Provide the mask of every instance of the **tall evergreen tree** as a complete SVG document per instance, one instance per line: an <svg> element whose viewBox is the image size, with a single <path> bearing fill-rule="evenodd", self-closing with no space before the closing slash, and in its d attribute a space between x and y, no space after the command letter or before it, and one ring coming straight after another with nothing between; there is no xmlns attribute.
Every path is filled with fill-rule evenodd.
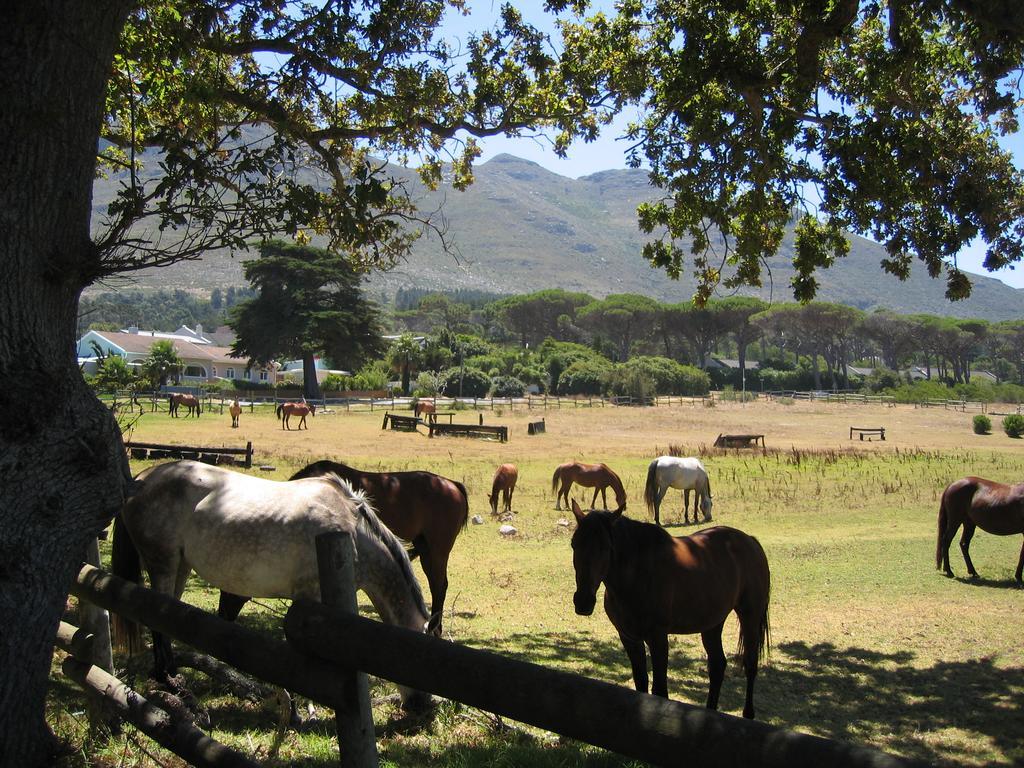
<svg viewBox="0 0 1024 768"><path fill-rule="evenodd" d="M245 276L259 293L256 298L242 302L233 309L230 324L237 336L231 348L234 354L248 358L251 365L265 365L283 357L303 360L304 396L313 399L320 397L315 360L320 355L356 371L366 359L379 355L383 348L378 307L361 292L361 278L347 258L317 248L274 241L262 245L259 259L244 262Z"/></svg>

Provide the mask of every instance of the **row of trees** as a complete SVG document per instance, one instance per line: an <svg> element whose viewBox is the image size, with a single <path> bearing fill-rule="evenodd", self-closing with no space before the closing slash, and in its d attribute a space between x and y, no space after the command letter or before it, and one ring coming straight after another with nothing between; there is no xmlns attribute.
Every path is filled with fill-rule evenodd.
<svg viewBox="0 0 1024 768"><path fill-rule="evenodd" d="M858 363L897 371L913 364L922 366L926 377L958 383L969 383L972 367L980 363L1000 379L1024 382L1024 320L993 323L977 319L958 319L924 314L904 315L889 311L865 312L849 306L823 302L772 304L746 296L710 301L699 307L689 302L668 305L636 294L612 295L602 299L555 289L502 299L474 312L441 296L427 297L417 312L398 313L395 321L425 325L424 319L461 318L456 324L443 323L445 330L476 333L494 340L515 340L522 349L534 348L546 338L589 344L614 361L623 362L636 355L658 355L705 369L712 354L735 357L741 371L748 367L747 355L753 353L764 368L767 362L781 368L793 368L802 357L809 358L815 387L848 388L847 366ZM443 315L435 310L443 305Z"/></svg>
<svg viewBox="0 0 1024 768"><path fill-rule="evenodd" d="M300 358L307 364L307 396L315 397L314 357L326 357L335 367L356 370L375 360L385 364L363 369L354 381L332 382L325 388L382 388L391 373L400 377L402 391L408 394L414 373L438 373L457 361L460 367L459 391L481 397L498 385L477 374L511 379L497 388L514 392L524 385L566 394L621 390L608 366L638 358L661 358L705 370L713 353L738 359L739 368L730 375L715 370L713 383L741 385L750 353L761 365L751 384L775 389L800 385L850 389L848 366L855 363L897 371L918 364L927 379L969 384L972 366L980 364L1001 380L1024 382L1024 321L990 322L878 311L870 314L845 305L818 302L773 305L748 296L709 301L700 308L690 303L666 304L639 295L612 295L602 299L557 289L469 304L455 296L422 293L415 307L388 313L366 298L349 264L315 248L274 242L263 245L260 259L245 263L253 298L237 303L226 316L238 335L234 350L252 364ZM590 376L575 370L564 382L551 373L545 340L573 343L588 352ZM408 331L388 347L381 338L384 326L405 327ZM111 359L99 382L126 378ZM442 388L421 381L417 388L425 395ZM679 393L701 388L689 380ZM801 374L784 376L772 372L800 370Z"/></svg>

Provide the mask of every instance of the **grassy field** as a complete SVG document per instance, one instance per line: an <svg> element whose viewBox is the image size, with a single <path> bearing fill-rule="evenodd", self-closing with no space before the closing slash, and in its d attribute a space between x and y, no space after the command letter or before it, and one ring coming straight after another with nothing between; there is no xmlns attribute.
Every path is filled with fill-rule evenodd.
<svg viewBox="0 0 1024 768"><path fill-rule="evenodd" d="M574 615L569 514L555 510L550 476L556 464L571 459L608 462L622 476L629 499L628 515L645 520L642 493L647 463L669 449L703 457L713 483L715 522L738 527L760 538L773 573L771 658L757 681L758 716L773 724L952 765L1024 765L1024 646L1021 642L1024 593L1011 583L1022 539L977 533L971 549L981 580L945 579L934 568L937 502L946 483L969 473L1011 483L1024 479L1024 445L1001 434L973 435L970 414L933 409L802 403L723 404L713 407L485 412L485 423L509 425L509 444L380 431L382 414L322 414L309 421L309 430L285 432L270 412L244 413L235 431L227 414L205 413L199 420L171 419L165 413L147 414L131 429L130 440L208 446L255 446L255 473L281 480L311 460L328 457L368 469L429 469L464 482L470 491L470 510L485 520L463 532L452 554L445 629L451 640L630 686L629 663L600 607L591 618ZM407 723L386 704L376 712L382 759L396 765L624 765L625 761L607 753L445 702L430 723ZM54 727L81 749L66 764L175 765L179 762L131 731L110 741L90 741L82 719L80 697L55 674L51 714ZM272 753L274 713L221 696L196 674L195 689L210 709L214 736L265 759ZM287 732L273 760L280 765L325 765L337 758L329 713L320 710L301 732ZM671 638L669 695L682 701L703 703L707 682L699 636ZM515 497L515 537L502 538L485 500L494 468L506 460L518 464L520 477ZM718 433L764 432L768 451L720 451L710 447ZM244 610L241 621L276 632L283 604L265 600ZM731 658L721 699L723 711L740 713L743 675ZM693 531L679 524L679 493L670 492L661 512L676 536ZM849 441L849 426L885 426L885 442ZM212 608L216 595L194 579L186 599ZM527 422L545 417L547 433L527 437ZM966 570L954 543L950 563L961 578ZM734 648L736 623L726 625L726 649Z"/></svg>

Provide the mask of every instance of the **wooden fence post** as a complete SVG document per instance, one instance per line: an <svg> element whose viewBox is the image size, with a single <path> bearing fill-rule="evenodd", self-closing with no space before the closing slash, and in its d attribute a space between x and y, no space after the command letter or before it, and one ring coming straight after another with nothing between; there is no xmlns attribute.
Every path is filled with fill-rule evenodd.
<svg viewBox="0 0 1024 768"><path fill-rule="evenodd" d="M353 670L346 680L341 697L344 706L335 711L341 763L344 768L377 768L378 759L367 675L363 672ZM322 603L358 617L354 564L355 560L354 543L350 535L344 532L330 532L316 536L316 548Z"/></svg>

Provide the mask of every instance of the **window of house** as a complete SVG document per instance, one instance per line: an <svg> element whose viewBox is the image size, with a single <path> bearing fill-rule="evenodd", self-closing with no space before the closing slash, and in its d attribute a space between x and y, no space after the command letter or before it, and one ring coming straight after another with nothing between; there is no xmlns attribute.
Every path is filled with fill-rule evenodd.
<svg viewBox="0 0 1024 768"><path fill-rule="evenodd" d="M206 374L205 369L200 366L190 365L185 368L184 377L205 378Z"/></svg>
<svg viewBox="0 0 1024 768"><path fill-rule="evenodd" d="M261 370L259 373L259 380L262 381L267 381L268 379L268 374L266 370Z"/></svg>
<svg viewBox="0 0 1024 768"><path fill-rule="evenodd" d="M234 379L235 377L235 369L231 367L230 367L226 369L226 378L230 379Z"/></svg>

